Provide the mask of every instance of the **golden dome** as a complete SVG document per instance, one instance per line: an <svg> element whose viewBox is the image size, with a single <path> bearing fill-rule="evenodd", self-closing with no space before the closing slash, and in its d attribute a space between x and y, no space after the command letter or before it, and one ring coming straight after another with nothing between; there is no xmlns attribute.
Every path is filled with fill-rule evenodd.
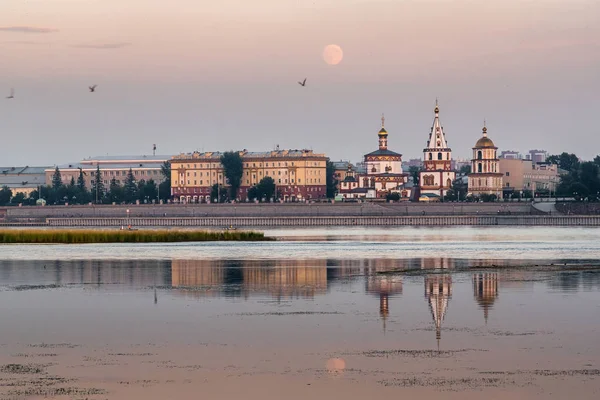
<svg viewBox="0 0 600 400"><path fill-rule="evenodd" d="M483 136L476 142L475 147L476 148L492 148L496 147L493 141L487 137L487 128L484 124L484 126L482 130Z"/></svg>
<svg viewBox="0 0 600 400"><path fill-rule="evenodd" d="M379 132L378 135L381 136L387 136L388 134L386 130L384 130L386 129L382 127Z"/></svg>
<svg viewBox="0 0 600 400"><path fill-rule="evenodd" d="M495 147L494 142L486 136L484 136L477 141L475 145L476 148L491 148Z"/></svg>

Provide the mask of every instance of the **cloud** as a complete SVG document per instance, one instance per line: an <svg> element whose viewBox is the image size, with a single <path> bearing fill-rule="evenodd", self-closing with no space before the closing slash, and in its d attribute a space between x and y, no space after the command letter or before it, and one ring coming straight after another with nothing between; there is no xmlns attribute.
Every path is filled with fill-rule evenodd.
<svg viewBox="0 0 600 400"><path fill-rule="evenodd" d="M0 27L0 32L6 32L29 33L54 33L60 31L57 29L49 28L45 28L25 26L10 26L8 27Z"/></svg>
<svg viewBox="0 0 600 400"><path fill-rule="evenodd" d="M73 47L77 48L98 49L116 49L126 47L131 45L131 43L123 42L119 42L115 43L111 43L93 44L82 44L70 46Z"/></svg>

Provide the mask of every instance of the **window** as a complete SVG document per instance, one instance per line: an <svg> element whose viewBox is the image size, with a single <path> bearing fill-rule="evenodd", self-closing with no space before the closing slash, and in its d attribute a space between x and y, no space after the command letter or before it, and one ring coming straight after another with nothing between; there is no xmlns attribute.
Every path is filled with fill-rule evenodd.
<svg viewBox="0 0 600 400"><path fill-rule="evenodd" d="M428 158L430 160L432 160L433 159L432 154L433 153L429 153Z"/></svg>
<svg viewBox="0 0 600 400"><path fill-rule="evenodd" d="M477 153L477 159L480 160L482 159L482 152L480 149Z"/></svg>
<svg viewBox="0 0 600 400"><path fill-rule="evenodd" d="M507 188L510 187L508 182L507 181L506 186Z"/></svg>
<svg viewBox="0 0 600 400"><path fill-rule="evenodd" d="M194 185L197 185L197 181L195 179L194 181Z"/></svg>
<svg viewBox="0 0 600 400"><path fill-rule="evenodd" d="M478 163L478 173L481 173L482 171L482 163Z"/></svg>
<svg viewBox="0 0 600 400"><path fill-rule="evenodd" d="M450 160L450 153L447 153L447 160Z"/></svg>
<svg viewBox="0 0 600 400"><path fill-rule="evenodd" d="M438 153L437 158L438 160L442 160L442 153Z"/></svg>

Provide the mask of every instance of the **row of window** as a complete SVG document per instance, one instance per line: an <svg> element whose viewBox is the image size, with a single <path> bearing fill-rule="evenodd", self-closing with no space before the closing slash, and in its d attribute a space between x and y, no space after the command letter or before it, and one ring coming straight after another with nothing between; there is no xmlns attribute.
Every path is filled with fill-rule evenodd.
<svg viewBox="0 0 600 400"><path fill-rule="evenodd" d="M487 170L487 168L484 168L484 164L480 163L478 163L477 166L477 171L478 173L487 172L497 173L497 168L496 163L491 164L490 171ZM509 176L508 173L507 171L507 176Z"/></svg>
<svg viewBox="0 0 600 400"><path fill-rule="evenodd" d="M437 153L437 160L443 160L443 156L442 153ZM428 159L431 160L433 160L433 153L429 153ZM450 153L446 153L446 160L450 160Z"/></svg>
<svg viewBox="0 0 600 400"><path fill-rule="evenodd" d="M219 163L212 163L214 164L206 163L208 164L187 164L187 169L192 168L191 165L193 165L193 169L214 168L222 168L222 165ZM244 163L244 168L250 168L250 164L252 164L252 168L257 168L257 163ZM275 162L270 163L266 162L264 167L277 167ZM283 166L287 167L289 162L278 162L277 165L279 167ZM319 166L324 166L317 162L312 162L312 166L318 167ZM173 168L175 169L179 168L179 165L175 164L174 163ZM259 168L263 168L263 163L258 163ZM295 162L290 162L291 166L295 166ZM307 167L311 164L306 164ZM180 166L183 167L183 164Z"/></svg>
<svg viewBox="0 0 600 400"><path fill-rule="evenodd" d="M159 171L157 170L134 170L132 171L135 177L136 176L155 176L159 175ZM129 172L130 171L127 170L123 171L102 171L103 176L127 176Z"/></svg>

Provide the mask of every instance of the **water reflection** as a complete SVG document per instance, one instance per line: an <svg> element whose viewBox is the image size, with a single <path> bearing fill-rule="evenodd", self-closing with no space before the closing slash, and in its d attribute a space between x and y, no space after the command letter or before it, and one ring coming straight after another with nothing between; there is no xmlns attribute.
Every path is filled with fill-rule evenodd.
<svg viewBox="0 0 600 400"><path fill-rule="evenodd" d="M485 322L487 325L489 313L495 302L498 297L498 273L479 273L473 275L473 284L474 296L480 308L483 309Z"/></svg>
<svg viewBox="0 0 600 400"><path fill-rule="evenodd" d="M448 274L431 274L425 276L424 282L425 286L425 297L428 302L435 327L435 332L437 343L439 348L441 338L442 324L447 312L450 299L452 295L452 277Z"/></svg>

